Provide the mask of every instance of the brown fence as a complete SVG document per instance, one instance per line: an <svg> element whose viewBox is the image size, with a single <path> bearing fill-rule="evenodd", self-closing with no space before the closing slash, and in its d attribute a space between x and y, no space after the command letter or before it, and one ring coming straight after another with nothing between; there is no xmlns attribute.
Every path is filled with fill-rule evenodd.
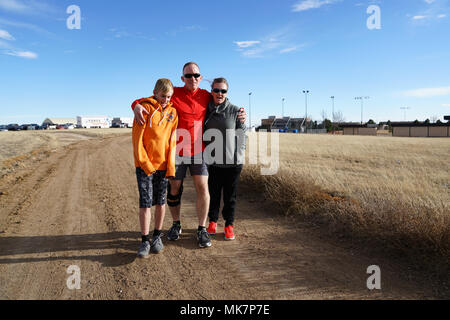
<svg viewBox="0 0 450 320"><path fill-rule="evenodd" d="M402 137L450 137L450 126L405 126L397 127L393 126L393 136Z"/></svg>

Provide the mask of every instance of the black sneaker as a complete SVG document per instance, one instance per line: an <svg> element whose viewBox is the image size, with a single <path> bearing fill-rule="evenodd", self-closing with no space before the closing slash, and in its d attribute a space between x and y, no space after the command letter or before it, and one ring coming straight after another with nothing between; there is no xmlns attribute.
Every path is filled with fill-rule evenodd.
<svg viewBox="0 0 450 320"><path fill-rule="evenodd" d="M177 225L175 224L169 229L167 238L171 241L175 241L179 239L180 235L182 234L182 230L181 225Z"/></svg>
<svg viewBox="0 0 450 320"><path fill-rule="evenodd" d="M197 232L197 236L199 247L202 248L210 247L211 246L211 242L209 233L205 230L207 229L202 229L202 230Z"/></svg>

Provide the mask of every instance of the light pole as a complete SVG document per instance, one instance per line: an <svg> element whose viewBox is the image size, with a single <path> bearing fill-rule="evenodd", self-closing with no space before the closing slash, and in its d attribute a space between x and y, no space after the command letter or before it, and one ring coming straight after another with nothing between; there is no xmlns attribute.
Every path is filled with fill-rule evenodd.
<svg viewBox="0 0 450 320"><path fill-rule="evenodd" d="M283 98L282 101L282 118L284 118L284 106L285 98Z"/></svg>
<svg viewBox="0 0 450 320"><path fill-rule="evenodd" d="M252 126L251 117L251 100L252 92L250 92L249 95L249 128L251 131L251 124Z"/></svg>
<svg viewBox="0 0 450 320"><path fill-rule="evenodd" d="M306 114L305 118L306 134L307 132L308 125L307 122L307 116L308 112L307 103L307 96L310 91L308 90L303 90L303 92L305 95L305 104Z"/></svg>
<svg viewBox="0 0 450 320"><path fill-rule="evenodd" d="M334 102L335 96L333 96L329 97L332 99L332 130L333 134L335 133L334 128Z"/></svg>
<svg viewBox="0 0 450 320"><path fill-rule="evenodd" d="M409 107L402 107L399 109L404 110L404 121L406 121L406 110L409 110L411 108Z"/></svg>
<svg viewBox="0 0 450 320"><path fill-rule="evenodd" d="M361 100L361 126L363 123L363 103L364 99L368 99L371 97L355 97L355 100Z"/></svg>

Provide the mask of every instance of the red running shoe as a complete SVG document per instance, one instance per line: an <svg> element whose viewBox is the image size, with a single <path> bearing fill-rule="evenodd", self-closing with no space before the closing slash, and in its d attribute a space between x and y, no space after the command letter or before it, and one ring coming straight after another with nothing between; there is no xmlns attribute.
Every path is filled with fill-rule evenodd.
<svg viewBox="0 0 450 320"><path fill-rule="evenodd" d="M235 236L233 231L234 227L235 226L230 225L230 226L225 227L225 240L227 241L231 241L235 240Z"/></svg>
<svg viewBox="0 0 450 320"><path fill-rule="evenodd" d="M210 235L216 235L216 233L217 223L213 222L210 222L207 231Z"/></svg>

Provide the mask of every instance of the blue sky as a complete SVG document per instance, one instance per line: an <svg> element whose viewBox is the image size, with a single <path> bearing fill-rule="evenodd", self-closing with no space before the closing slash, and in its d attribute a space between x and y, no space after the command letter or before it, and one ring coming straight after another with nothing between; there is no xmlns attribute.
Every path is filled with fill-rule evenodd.
<svg viewBox="0 0 450 320"><path fill-rule="evenodd" d="M164 77L170 78L178 87L182 85L180 78L183 64L188 61L197 61L206 80L221 76L228 78L230 85L229 97L232 103L248 108L250 91L252 124L260 124L260 119L272 115L281 116L283 97L285 101L285 116L305 116L305 99L302 89L311 90L308 99L308 115L321 121L323 109L331 117L331 95L335 96L335 111L341 111L346 121L361 121L361 105L355 96L370 96L364 103L364 121L403 120L405 106L407 120L423 120L434 116L442 120L450 111L450 0L381 0L377 1L347 0L279 0L177 1L38 0L0 0L0 124L17 123L41 123L46 117L74 117L81 115L131 116L130 103L136 98L151 95L155 80ZM71 4L81 8L81 29L67 29L66 20L72 15L66 11ZM366 22L372 15L366 11L373 4L380 9L381 29L369 29ZM208 81L204 81L200 87L209 89Z"/></svg>

